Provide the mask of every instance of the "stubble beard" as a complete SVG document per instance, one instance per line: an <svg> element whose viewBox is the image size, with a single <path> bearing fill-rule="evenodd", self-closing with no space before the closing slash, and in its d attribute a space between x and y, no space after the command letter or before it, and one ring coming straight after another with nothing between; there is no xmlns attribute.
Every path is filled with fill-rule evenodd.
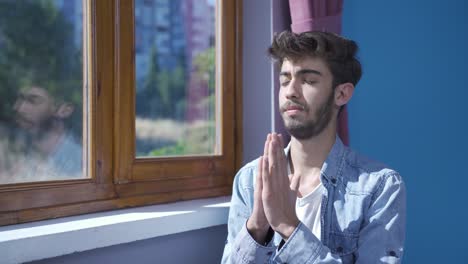
<svg viewBox="0 0 468 264"><path fill-rule="evenodd" d="M21 132L19 133L23 133L26 137L27 135L28 140L34 140L41 139L51 131L59 120L58 118L51 116L49 116L43 120L41 120L38 124L34 124L33 125L31 121L28 121L32 124L30 127L26 127L18 124L17 125Z"/></svg>
<svg viewBox="0 0 468 264"><path fill-rule="evenodd" d="M310 139L322 133L329 124L332 118L333 113L334 99L334 92L332 92L324 103L319 107L315 113L314 119L303 120L303 121L295 118L289 117L284 113L282 114L284 124L287 132L293 137L300 140ZM311 108L306 108L305 110L309 110Z"/></svg>

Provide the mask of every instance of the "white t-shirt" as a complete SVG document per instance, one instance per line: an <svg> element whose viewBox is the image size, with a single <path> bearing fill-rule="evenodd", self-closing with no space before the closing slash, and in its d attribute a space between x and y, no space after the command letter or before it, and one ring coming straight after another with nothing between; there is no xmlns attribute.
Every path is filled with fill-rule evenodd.
<svg viewBox="0 0 468 264"><path fill-rule="evenodd" d="M301 198L298 197L296 201L296 213L299 220L312 231L312 232L320 241L321 237L321 220L320 222L321 214L321 207L322 197L324 188L321 182L313 191L306 195Z"/></svg>
<svg viewBox="0 0 468 264"><path fill-rule="evenodd" d="M298 218L305 226L309 228L316 237L321 241L321 220L320 222L321 214L321 206L322 198L324 190L322 183L319 183L314 190L309 193L301 198L298 197L296 200L296 214ZM290 164L288 162L288 174L291 174Z"/></svg>

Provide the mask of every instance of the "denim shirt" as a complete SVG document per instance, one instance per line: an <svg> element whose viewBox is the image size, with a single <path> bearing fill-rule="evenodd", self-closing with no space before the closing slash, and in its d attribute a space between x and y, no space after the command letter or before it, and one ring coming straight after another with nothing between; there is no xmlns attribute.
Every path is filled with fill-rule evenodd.
<svg viewBox="0 0 468 264"><path fill-rule="evenodd" d="M279 234L275 233L272 240L261 246L251 237L246 228L246 223L252 212L254 193L254 186L258 163L258 159L251 162L240 169L234 180L232 197L228 223L228 235L221 263L286 263L290 264L329 263L401 263L405 233L406 209L406 194L404 182L397 172L379 163L368 159L356 153L344 145L338 136L328 156L321 169L321 181L325 188L322 199L321 210L321 241L304 225L300 222L287 241L283 241ZM290 145L285 150L288 154Z"/></svg>

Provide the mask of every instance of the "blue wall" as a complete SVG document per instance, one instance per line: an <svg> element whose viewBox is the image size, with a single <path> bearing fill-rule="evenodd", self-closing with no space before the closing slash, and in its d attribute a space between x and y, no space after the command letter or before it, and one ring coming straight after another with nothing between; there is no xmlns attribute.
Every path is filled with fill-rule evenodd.
<svg viewBox="0 0 468 264"><path fill-rule="evenodd" d="M399 171L405 179L408 193L408 213L406 249L404 263L468 263L468 208L467 201L468 175L466 167L468 155L464 152L468 149L467 105L468 91L468 2L464 0L369 1L351 0L345 2L342 33L360 44L360 56L364 69L363 78L357 87L349 109L351 145L360 152L385 162Z"/></svg>

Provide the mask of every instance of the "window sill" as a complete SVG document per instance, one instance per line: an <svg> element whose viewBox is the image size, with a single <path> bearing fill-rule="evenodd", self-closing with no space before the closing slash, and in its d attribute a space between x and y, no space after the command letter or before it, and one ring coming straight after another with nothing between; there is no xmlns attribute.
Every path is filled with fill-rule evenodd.
<svg viewBox="0 0 468 264"><path fill-rule="evenodd" d="M227 224L230 196L196 200L111 211L22 224L0 227L0 252L2 252L2 263L19 263L48 258L104 247L188 231L219 225Z"/></svg>

